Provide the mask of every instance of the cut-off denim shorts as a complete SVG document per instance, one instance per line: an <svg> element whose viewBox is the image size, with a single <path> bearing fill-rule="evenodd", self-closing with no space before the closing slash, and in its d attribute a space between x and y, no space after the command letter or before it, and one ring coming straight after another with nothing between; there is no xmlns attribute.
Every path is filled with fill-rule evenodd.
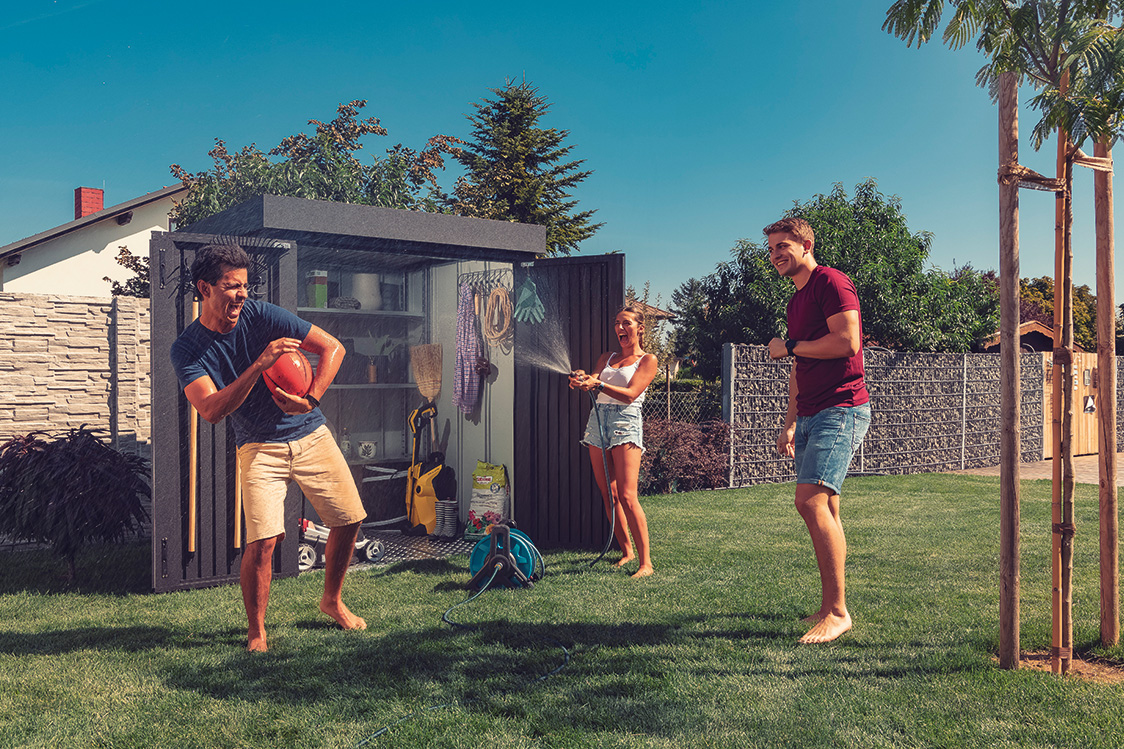
<svg viewBox="0 0 1124 749"><path fill-rule="evenodd" d="M591 411L581 444L602 449L606 449L602 440L602 429L609 448L631 443L643 450L642 410L640 404L605 404L597 403ZM600 417L600 428L598 421Z"/></svg>
<svg viewBox="0 0 1124 749"><path fill-rule="evenodd" d="M850 407L830 407L810 416L798 416L796 421L795 444L795 464L798 483L822 485L832 490L835 495L839 493L854 454L858 449L871 423L872 415L869 404Z"/></svg>

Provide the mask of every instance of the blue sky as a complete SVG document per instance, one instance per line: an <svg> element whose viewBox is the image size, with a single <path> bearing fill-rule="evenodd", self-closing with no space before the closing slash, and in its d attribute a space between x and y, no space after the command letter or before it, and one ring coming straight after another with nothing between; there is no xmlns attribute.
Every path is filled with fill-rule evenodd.
<svg viewBox="0 0 1124 749"><path fill-rule="evenodd" d="M605 226L582 246L582 254L624 251L628 282L640 288L647 280L664 303L683 281L711 273L740 238L760 239L760 229L797 201L874 176L883 193L900 196L911 230L933 232L932 264L946 270L967 262L980 269L997 269L997 112L986 93L973 84L982 60L973 49L952 51L936 43L913 49L880 29L889 0L762 0L750 3L615 3L426 3L246 1L169 4L98 0L24 0L0 10L0 82L5 110L0 127L0 246L71 220L75 186L104 187L108 206L173 183L169 164L201 171L216 137L235 148L254 142L266 150L315 119L330 120L340 102L367 98L366 114L379 117L390 136L366 140L365 149L377 154L398 142L417 149L433 134L468 136L467 111L507 78L527 77L553 104L544 124L569 130L573 153L595 172L574 194ZM1022 276L1053 275L1053 197L1025 191L1021 195ZM1074 280L1094 286L1091 172L1077 171ZM1022 163L1048 175L1053 171L1053 143L1036 153L1027 140L1037 116L1022 112Z"/></svg>

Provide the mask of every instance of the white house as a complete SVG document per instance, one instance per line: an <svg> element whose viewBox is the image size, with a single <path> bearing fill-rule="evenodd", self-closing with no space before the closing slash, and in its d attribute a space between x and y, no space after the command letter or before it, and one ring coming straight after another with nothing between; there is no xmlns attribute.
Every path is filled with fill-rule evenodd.
<svg viewBox="0 0 1124 749"><path fill-rule="evenodd" d="M180 183L107 208L103 207L104 195L101 189L80 187L75 190L75 217L72 221L0 248L0 291L40 294L109 297L111 292L110 284L102 279L108 277L123 282L133 274L116 262L119 246L127 247L132 254L147 257L150 237L153 230L168 231L173 198L182 198L187 189Z"/></svg>

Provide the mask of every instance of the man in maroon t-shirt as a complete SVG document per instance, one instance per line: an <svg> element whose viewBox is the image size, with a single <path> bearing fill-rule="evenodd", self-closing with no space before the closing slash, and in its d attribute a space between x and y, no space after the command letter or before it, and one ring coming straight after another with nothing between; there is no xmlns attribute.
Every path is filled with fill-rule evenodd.
<svg viewBox="0 0 1124 749"><path fill-rule="evenodd" d="M797 475L796 506L809 529L821 578L822 596L820 609L804 620L814 625L799 641L806 644L832 641L850 629L853 621L846 607L844 582L846 543L840 517L840 490L852 457L866 433L872 419L864 380L861 313L854 283L841 271L818 265L813 254L814 232L804 219L787 218L765 227L772 263L781 275L792 279L797 289L787 307L788 339L773 338L768 346L772 359L796 357L790 377L788 407L784 426L777 439L778 453L794 458Z"/></svg>

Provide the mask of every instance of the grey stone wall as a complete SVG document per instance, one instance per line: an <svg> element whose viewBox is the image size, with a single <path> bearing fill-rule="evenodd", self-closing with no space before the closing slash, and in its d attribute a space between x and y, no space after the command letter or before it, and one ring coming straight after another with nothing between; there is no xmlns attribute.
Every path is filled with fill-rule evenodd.
<svg viewBox="0 0 1124 749"><path fill-rule="evenodd" d="M866 349L864 359L873 415L872 426L851 467L852 472L890 474L933 472L996 465L999 461L1000 395L998 354L918 354ZM787 408L789 361L772 362L764 346L728 345L725 350L724 417L731 427L730 487L795 480L792 461L776 454L776 438ZM1043 401L1044 371L1042 354L1021 355L1021 449L1023 461L1041 460L1043 453Z"/></svg>
<svg viewBox="0 0 1124 749"><path fill-rule="evenodd" d="M150 363L151 342L148 300L129 298L74 297L0 292L0 442L31 431L61 432L84 424L99 431L116 449L149 457L151 432Z"/></svg>

